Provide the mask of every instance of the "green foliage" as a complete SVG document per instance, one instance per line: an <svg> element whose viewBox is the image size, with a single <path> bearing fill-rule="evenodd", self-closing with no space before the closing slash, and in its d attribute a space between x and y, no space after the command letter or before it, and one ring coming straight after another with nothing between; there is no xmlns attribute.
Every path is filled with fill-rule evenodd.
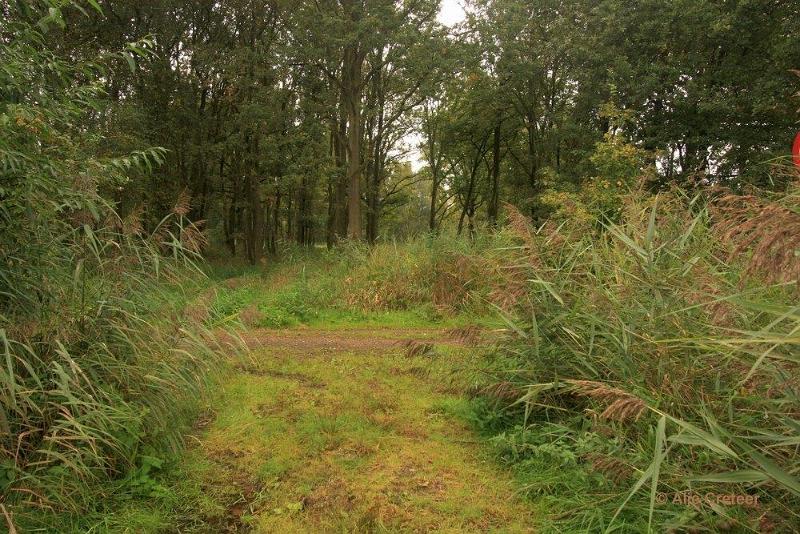
<svg viewBox="0 0 800 534"><path fill-rule="evenodd" d="M796 361L798 321L795 284L772 286L748 276L742 263L722 261L724 245L718 241L701 198L688 199L676 193L653 199L628 197L618 224L608 223L603 234L575 230L571 224L520 235L532 256L509 258L532 281L511 318L513 334L474 378L508 421L494 439L500 457L514 467L530 492L548 495L554 508L553 531L593 531L613 529L723 528L724 523L758 531L767 521L788 528L797 520L798 488L797 424L786 408L798 405L797 381L788 380ZM673 502L654 504L655 495L681 492L758 495L766 509L702 506L695 511ZM554 471L554 464L562 465L564 473ZM499 422L490 412L486 422Z"/></svg>
<svg viewBox="0 0 800 534"><path fill-rule="evenodd" d="M769 183L768 167L758 164L786 154L791 137L796 130L796 104L790 99L797 86L791 73L800 52L800 32L784 2L742 0L727 4L710 1L684 2L644 1L633 5L625 1L607 0L596 6L592 31L586 33L587 43L595 52L596 67L606 73L618 96L619 107L634 112L634 125L629 134L647 149L663 151L664 174L667 181L676 177L689 178L695 173L744 182Z"/></svg>
<svg viewBox="0 0 800 534"><path fill-rule="evenodd" d="M595 144L595 149L589 159L595 168L597 175L587 179L577 188L565 191L558 189L560 185L557 180L548 180L546 185L551 186L540 196L540 203L549 208L551 219L558 221L570 220L574 223L589 226L607 221L618 221L626 200L634 190L646 184L653 174L645 169L646 152L627 141L622 133L610 134L604 135L604 140Z"/></svg>
<svg viewBox="0 0 800 534"><path fill-rule="evenodd" d="M52 1L7 4L0 32L14 37L0 39L0 248L0 431L0 498L21 521L38 510L63 511L79 514L92 505L102 491L135 471L143 484L155 463L141 452L149 447L167 452L181 448L181 429L187 424L217 354L184 314L187 293L199 287L196 269L198 231L185 217L183 206L162 220L152 233L145 232L135 212L122 219L102 191L118 188L137 172L145 172L164 159L163 149L140 150L120 157L102 157L95 154L102 138L84 122L88 116L104 112L102 81L116 61L143 51L139 44L86 62L64 57L53 51L51 36L71 12L86 13L78 2Z"/></svg>
<svg viewBox="0 0 800 534"><path fill-rule="evenodd" d="M132 496L139 497L163 498L169 495L169 490L162 485L158 480L158 474L162 469L165 463L163 459L145 454L141 454L138 458L137 465L135 469L131 471L127 478L123 480L123 486Z"/></svg>
<svg viewBox="0 0 800 534"><path fill-rule="evenodd" d="M791 414L798 404L797 382L791 379L798 345L795 283L769 285L737 257L725 261L727 242L716 200L674 191L653 199L642 192L623 195L616 221L585 227L575 220L533 228L512 211L507 229L473 242L442 238L419 241L400 246L350 247L308 268L312 285L325 286L324 279L345 280L326 302L366 311L434 307L440 315L497 313L508 332L495 351L467 372L478 396L470 405L443 406L447 414L469 420L490 439L499 459L515 472L524 491L552 512L544 531L572 531L761 528L767 523L786 529L798 518L790 511L797 507L797 423ZM682 492L757 495L764 508L704 506L696 510L678 502L655 501L662 493L671 496ZM795 195L779 201L792 206Z"/></svg>

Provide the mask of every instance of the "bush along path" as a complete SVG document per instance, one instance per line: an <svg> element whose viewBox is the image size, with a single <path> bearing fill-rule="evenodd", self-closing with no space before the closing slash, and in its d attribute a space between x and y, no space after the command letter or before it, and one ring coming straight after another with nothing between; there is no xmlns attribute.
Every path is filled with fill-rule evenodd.
<svg viewBox="0 0 800 534"><path fill-rule="evenodd" d="M469 349L441 331L431 329L370 327L337 329L299 328L285 330L251 329L242 335L252 350L250 357L237 364L209 411L199 422L195 437L174 476L179 496L173 510L162 515L142 512L128 518L128 526L140 523L138 528L171 529L223 532L370 532L393 531L420 532L532 532L537 514L515 495L512 482L487 455L487 451L459 416L468 409L446 370L469 356Z"/></svg>

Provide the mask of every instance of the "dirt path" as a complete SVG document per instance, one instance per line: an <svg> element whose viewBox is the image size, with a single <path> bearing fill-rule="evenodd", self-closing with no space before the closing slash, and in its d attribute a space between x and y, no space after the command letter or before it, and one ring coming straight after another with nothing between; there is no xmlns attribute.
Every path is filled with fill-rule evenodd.
<svg viewBox="0 0 800 534"><path fill-rule="evenodd" d="M252 359L240 365L214 404L216 411L202 422L197 441L187 453L187 475L197 480L209 531L306 532L533 532L533 509L515 497L510 479L493 464L473 433L456 416L467 407L447 377L446 370L468 355L464 348L438 330L385 329L324 330L306 328L286 331L254 330L244 336L253 350Z"/></svg>

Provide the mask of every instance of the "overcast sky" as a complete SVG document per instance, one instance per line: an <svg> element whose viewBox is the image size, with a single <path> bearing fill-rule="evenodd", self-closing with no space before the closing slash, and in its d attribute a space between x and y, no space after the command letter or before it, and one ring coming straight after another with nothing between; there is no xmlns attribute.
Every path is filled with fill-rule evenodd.
<svg viewBox="0 0 800 534"><path fill-rule="evenodd" d="M452 25L463 20L464 18L464 12L460 4L460 0L442 0L439 18L440 22L447 25Z"/></svg>
<svg viewBox="0 0 800 534"><path fill-rule="evenodd" d="M438 18L440 22L446 25L451 26L465 19L465 15L460 3L463 0L441 0L441 10ZM417 133L413 133L403 138L411 150L406 157L411 163L413 171L416 172L425 165L421 154L416 146L421 142L421 138Z"/></svg>

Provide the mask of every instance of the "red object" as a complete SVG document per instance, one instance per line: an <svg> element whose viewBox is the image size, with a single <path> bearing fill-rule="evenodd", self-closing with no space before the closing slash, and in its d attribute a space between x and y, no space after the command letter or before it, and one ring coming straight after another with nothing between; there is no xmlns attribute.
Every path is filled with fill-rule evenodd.
<svg viewBox="0 0 800 534"><path fill-rule="evenodd" d="M795 138L792 151L793 159L794 163L800 168L800 132L798 132Z"/></svg>

